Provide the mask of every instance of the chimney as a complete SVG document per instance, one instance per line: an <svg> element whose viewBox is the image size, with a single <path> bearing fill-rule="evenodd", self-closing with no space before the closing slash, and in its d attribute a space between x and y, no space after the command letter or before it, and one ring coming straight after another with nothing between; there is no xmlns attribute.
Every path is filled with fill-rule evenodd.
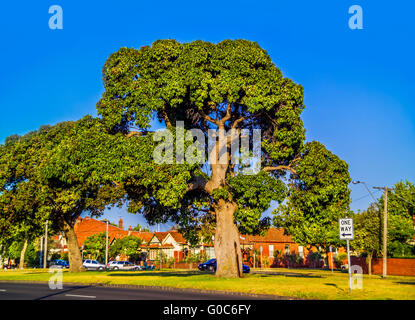
<svg viewBox="0 0 415 320"><path fill-rule="evenodd" d="M123 222L122 218L120 218L119 222L118 226L119 224L119 228L123 230Z"/></svg>

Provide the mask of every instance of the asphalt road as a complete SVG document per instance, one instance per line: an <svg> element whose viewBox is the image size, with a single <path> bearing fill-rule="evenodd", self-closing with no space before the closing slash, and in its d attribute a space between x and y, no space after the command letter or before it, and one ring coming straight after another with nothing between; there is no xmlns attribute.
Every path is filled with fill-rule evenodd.
<svg viewBox="0 0 415 320"><path fill-rule="evenodd" d="M22 283L0 282L0 300L93 300L245 300L264 299L263 297L259 298L251 296L237 295L231 295L220 293L207 293L189 292L178 290L167 290L152 288L147 289L141 288L120 288L97 286L91 286L87 285L83 286L63 285L62 289L51 290L46 282L37 284L29 283Z"/></svg>

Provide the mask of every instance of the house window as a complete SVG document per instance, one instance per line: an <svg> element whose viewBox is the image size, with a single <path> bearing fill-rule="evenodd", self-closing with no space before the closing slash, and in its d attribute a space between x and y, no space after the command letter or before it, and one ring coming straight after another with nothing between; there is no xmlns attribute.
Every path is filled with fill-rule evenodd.
<svg viewBox="0 0 415 320"><path fill-rule="evenodd" d="M302 258L304 258L304 250L303 246L298 246L299 257L300 256Z"/></svg>
<svg viewBox="0 0 415 320"><path fill-rule="evenodd" d="M269 256L272 257L273 257L274 253L274 245L269 245Z"/></svg>
<svg viewBox="0 0 415 320"><path fill-rule="evenodd" d="M287 256L290 252L290 248L289 244L286 244L285 247L285 253Z"/></svg>

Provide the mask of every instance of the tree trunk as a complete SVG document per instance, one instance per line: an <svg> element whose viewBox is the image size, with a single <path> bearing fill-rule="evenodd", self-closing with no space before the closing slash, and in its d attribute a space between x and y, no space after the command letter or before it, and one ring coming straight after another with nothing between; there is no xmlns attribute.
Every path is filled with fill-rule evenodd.
<svg viewBox="0 0 415 320"><path fill-rule="evenodd" d="M28 241L29 240L25 239L23 247L21 251L20 258L19 268L22 269L24 268L24 263L26 250L27 248Z"/></svg>
<svg viewBox="0 0 415 320"><path fill-rule="evenodd" d="M77 239L74 229L73 225L70 224L65 221L64 224L64 231L66 238L68 250L69 268L69 272L81 272L86 270L83 266L82 260L82 256L80 250L78 246Z"/></svg>
<svg viewBox="0 0 415 320"><path fill-rule="evenodd" d="M239 233L235 224L233 216L236 209L236 204L221 199L215 208L216 220L216 229L214 243L215 253L217 261L217 267L216 276L221 277L242 277L242 258L239 239Z"/></svg>

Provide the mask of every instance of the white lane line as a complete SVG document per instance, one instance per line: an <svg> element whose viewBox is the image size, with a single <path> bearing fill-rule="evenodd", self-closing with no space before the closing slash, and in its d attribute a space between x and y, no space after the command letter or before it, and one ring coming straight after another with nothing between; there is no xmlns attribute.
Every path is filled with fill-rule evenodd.
<svg viewBox="0 0 415 320"><path fill-rule="evenodd" d="M0 289L0 292L6 292L8 290L4 289Z"/></svg>
<svg viewBox="0 0 415 320"><path fill-rule="evenodd" d="M95 299L96 297L97 296L93 296L77 295L69 294L65 294L65 296L76 297L84 298L88 298Z"/></svg>

